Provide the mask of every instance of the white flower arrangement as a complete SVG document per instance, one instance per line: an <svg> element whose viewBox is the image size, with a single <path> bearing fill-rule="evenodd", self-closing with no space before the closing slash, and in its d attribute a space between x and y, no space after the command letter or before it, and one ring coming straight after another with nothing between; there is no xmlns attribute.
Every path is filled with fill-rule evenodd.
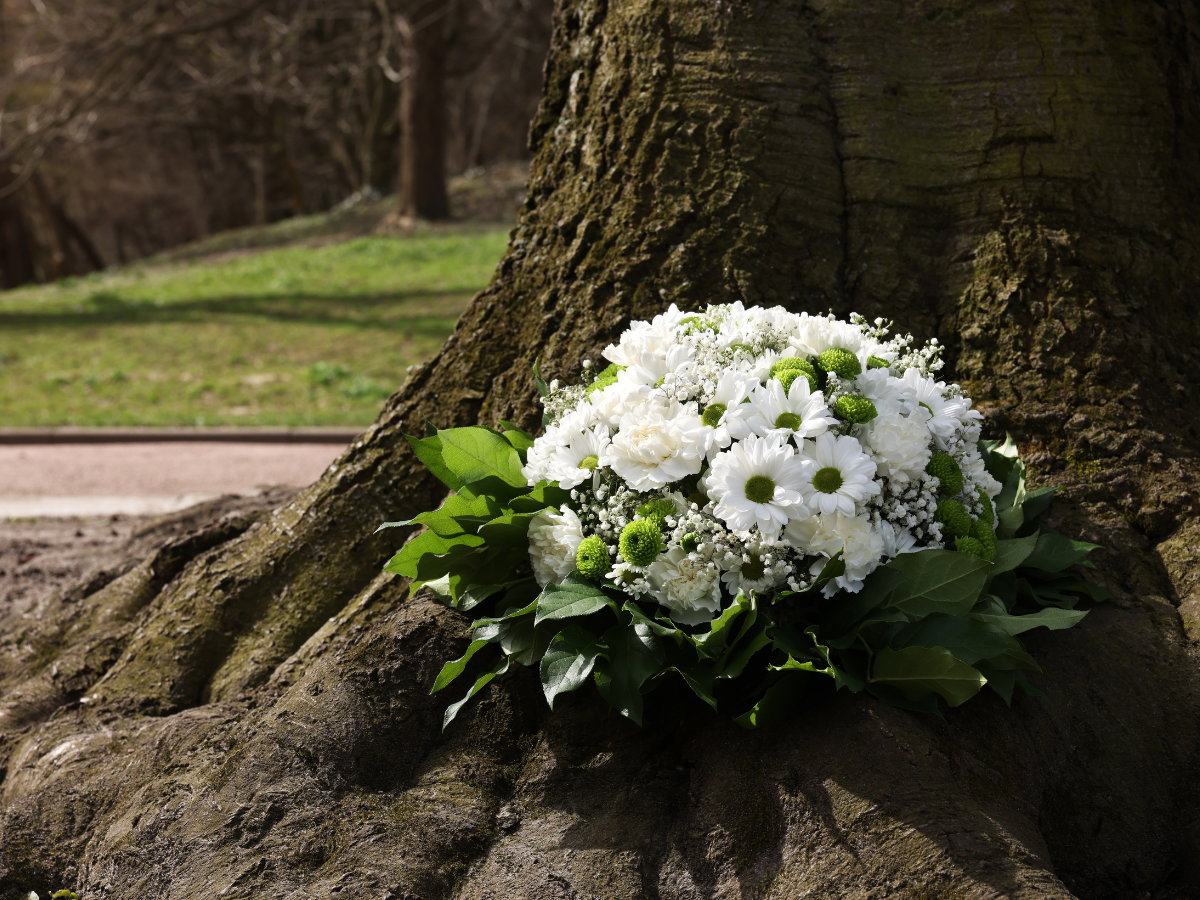
<svg viewBox="0 0 1200 900"><path fill-rule="evenodd" d="M531 484L547 479L570 491L569 505L585 522L583 537L597 536L609 554L605 572L593 564L583 575L602 580L615 569L675 618L695 625L700 608L713 618L743 590L770 590L786 579L795 591L809 587L829 559L842 558L846 571L823 584L824 594L860 591L865 578L895 552L958 547L988 560L995 550L993 501L1001 486L986 474L978 448L981 418L958 386L936 381L941 348L936 342L910 352L911 337L885 339L884 323L852 315L849 320L731 304L685 315L673 306L652 322L635 323L603 355L612 365L592 377L585 391L552 384L547 402L551 424L529 451L523 474ZM683 495L685 507L663 520L663 541L651 558L626 559L619 540L632 523L656 516L638 511L668 500ZM763 542L769 542L776 569L788 571L785 579L766 574L751 577ZM672 577L628 577L657 567ZM547 557L545 532L538 531L538 554ZM708 605L679 599L703 594ZM564 541L576 541L573 533L560 529ZM565 544L556 558L564 558L573 548ZM727 586L718 604L715 585ZM960 533L948 532L950 517Z"/></svg>
<svg viewBox="0 0 1200 900"><path fill-rule="evenodd" d="M787 714L812 679L926 713L965 702L987 684L1008 703L1016 687L1037 694L1028 674L1042 671L1015 636L1031 628L1069 628L1087 613L1073 608L1082 598L1103 599L1106 592L1072 573L1096 546L1069 540L1036 520L1050 503L1051 487L1028 492L1013 442L980 441L981 417L960 387L937 380L942 349L935 340L915 348L911 336L887 338L888 324L731 304L687 315L673 306L650 322L635 322L604 354L610 365L599 373L585 361L583 384L546 383L533 370L546 412L538 438L509 422L438 430L427 422L425 437L407 437L416 457L452 490L440 508L383 527L421 526L386 567L464 612L486 605L463 657L446 663L432 688L440 690L490 654L465 697L446 708L445 727L474 695L512 665L537 665L548 704L590 681L620 714L641 722L644 694L675 672L708 705L754 703L734 721L751 728Z"/></svg>

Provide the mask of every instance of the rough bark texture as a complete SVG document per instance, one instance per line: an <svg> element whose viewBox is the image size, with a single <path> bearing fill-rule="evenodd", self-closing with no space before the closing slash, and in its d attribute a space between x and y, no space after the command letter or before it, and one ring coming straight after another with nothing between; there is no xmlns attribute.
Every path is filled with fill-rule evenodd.
<svg viewBox="0 0 1200 900"><path fill-rule="evenodd" d="M1200 672L1200 575L1196 395L1200 97L1196 10L1192 4L971 0L852 3L563 0L558 10L543 104L531 132L536 155L529 195L506 258L435 361L416 370L377 423L305 494L164 579L129 575L76 604L90 622L121 621L107 657L49 702L21 703L19 684L48 684L82 645L62 635L8 645L1 761L0 894L70 885L89 898L315 896L419 898L1114 897L1200 883ZM515 670L440 735L442 696L426 693L441 662L463 646L464 619L378 572L396 539L370 536L376 523L433 505L440 490L405 449L400 430L508 418L537 421L528 369L539 354L550 375L570 376L629 322L665 306L731 300L892 316L922 336L939 335L995 435L1014 431L1039 482L1065 486L1052 518L1064 533L1105 544L1098 576L1116 595L1075 629L1030 641L1048 671L1048 700L978 698L940 721L843 694L779 731L746 734L669 687L655 693L640 731L581 691L548 715L532 671ZM39 635L40 623L4 623Z"/></svg>

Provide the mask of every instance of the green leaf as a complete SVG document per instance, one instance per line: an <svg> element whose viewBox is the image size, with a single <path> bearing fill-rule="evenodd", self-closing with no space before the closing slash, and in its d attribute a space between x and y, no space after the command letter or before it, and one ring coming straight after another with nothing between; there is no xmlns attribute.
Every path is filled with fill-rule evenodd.
<svg viewBox="0 0 1200 900"><path fill-rule="evenodd" d="M453 491L462 491L464 484L448 466L443 459L442 444L438 436L435 434L421 439L406 434L405 437L419 460L441 481Z"/></svg>
<svg viewBox="0 0 1200 900"><path fill-rule="evenodd" d="M1025 469L1023 463L1018 459L1013 462L1010 471L1003 483L1003 488L994 501L997 510L1006 510L1010 508L1021 508L1026 495L1025 482Z"/></svg>
<svg viewBox="0 0 1200 900"><path fill-rule="evenodd" d="M1040 569L1047 572L1057 572L1077 564L1093 567L1086 559L1091 550L1099 549L1099 545L1071 540L1057 534L1044 532L1039 535L1036 547L1023 563L1024 567Z"/></svg>
<svg viewBox="0 0 1200 900"><path fill-rule="evenodd" d="M527 432L501 420L500 424L504 429L503 436L519 453L523 453L533 446L535 438Z"/></svg>
<svg viewBox="0 0 1200 900"><path fill-rule="evenodd" d="M640 623L630 626L616 625L603 635L604 656L598 659L594 668L593 677L603 697L618 712L640 725L642 720L643 705L641 687L646 680L663 669L663 657L657 639L652 630Z"/></svg>
<svg viewBox="0 0 1200 900"><path fill-rule="evenodd" d="M449 706L444 714L443 731L448 727L465 704L477 693L494 679L508 670L510 663L508 657L503 657L492 669L481 675L463 698L459 701Z"/></svg>
<svg viewBox="0 0 1200 900"><path fill-rule="evenodd" d="M1024 523L1024 515L1021 507L1009 507L999 512L999 524L996 530L997 536L1002 539L1012 539Z"/></svg>
<svg viewBox="0 0 1200 900"><path fill-rule="evenodd" d="M598 637L580 626L569 623L554 637L541 661L540 674L544 693L549 706L553 710L554 700L560 694L576 690L583 685L592 672L599 651Z"/></svg>
<svg viewBox="0 0 1200 900"><path fill-rule="evenodd" d="M549 396L549 390L547 385L540 375L538 371L539 358L534 360L533 371L535 383L540 396L544 399Z"/></svg>
<svg viewBox="0 0 1200 900"><path fill-rule="evenodd" d="M548 584L538 599L537 622L586 616L601 610L611 602L607 595L599 588L584 579L570 576L564 584Z"/></svg>
<svg viewBox="0 0 1200 900"><path fill-rule="evenodd" d="M429 581L447 573L453 569L456 561L484 543L483 539L471 534L462 534L449 538L438 535L432 531L425 531L406 543L385 567L385 571L424 581Z"/></svg>
<svg viewBox="0 0 1200 900"><path fill-rule="evenodd" d="M789 673L769 688L762 698L751 709L734 719L735 724L750 730L760 727L776 725L793 718L797 704L807 688L807 676L796 673Z"/></svg>
<svg viewBox="0 0 1200 900"><path fill-rule="evenodd" d="M995 668L1003 670L1022 669L1039 673L1045 672L1036 661L1025 650L1017 638L1006 636L1007 646L1003 653L988 658L986 662Z"/></svg>
<svg viewBox="0 0 1200 900"><path fill-rule="evenodd" d="M991 564L968 554L933 549L899 556L890 565L906 575L907 581L897 587L887 600L887 607L899 609L910 616L922 616L938 612L950 615L964 616L973 607L986 582Z"/></svg>
<svg viewBox="0 0 1200 900"><path fill-rule="evenodd" d="M717 701L714 695L714 678L712 668L701 663L697 663L689 666L674 666L671 670L678 672L697 696L714 710L717 710Z"/></svg>
<svg viewBox="0 0 1200 900"><path fill-rule="evenodd" d="M911 646L930 648L942 647L950 651L956 658L969 665L1005 652L1008 647L1005 635L991 632L984 627L973 627L969 622L958 617L935 615L901 628L888 643L893 649L901 649Z"/></svg>
<svg viewBox="0 0 1200 900"><path fill-rule="evenodd" d="M874 656L870 681L896 687L908 700L918 701L932 692L940 694L951 707L956 707L972 697L986 684L986 678L977 670L959 660L943 647L931 648L914 646L898 650L884 647Z"/></svg>
<svg viewBox="0 0 1200 900"><path fill-rule="evenodd" d="M810 627L806 631L813 643L813 648L825 661L828 667L824 674L830 674L834 678L836 687L840 689L844 687L853 692L862 691L866 685L865 681L857 675L834 662L829 646L819 643L815 629Z"/></svg>
<svg viewBox="0 0 1200 900"><path fill-rule="evenodd" d="M526 513L507 512L479 527L477 534L486 541L489 546L506 547L517 547L527 553L529 524L534 514Z"/></svg>
<svg viewBox="0 0 1200 900"><path fill-rule="evenodd" d="M1018 448L1009 433L1004 442L993 440L980 440L978 445L986 470L998 481L1003 484L1006 480L1018 456Z"/></svg>
<svg viewBox="0 0 1200 900"><path fill-rule="evenodd" d="M632 623L641 624L649 628L659 637L669 637L678 640L683 640L682 632L672 624L668 624L650 619L643 611L639 605L633 601L626 601L621 610L630 614Z"/></svg>
<svg viewBox="0 0 1200 900"><path fill-rule="evenodd" d="M988 687L995 691L1004 701L1007 706L1011 707L1012 694L1016 683L1016 676L1021 670L999 670L983 662L975 665L988 681Z"/></svg>
<svg viewBox="0 0 1200 900"><path fill-rule="evenodd" d="M477 639L472 642L463 656L456 660L446 662L436 679L430 693L435 693L441 690L452 682L464 671L472 657L482 648L489 645L492 641L484 639Z"/></svg>
<svg viewBox="0 0 1200 900"><path fill-rule="evenodd" d="M1031 535L1024 538L1001 540L997 541L997 551L991 574L993 578L999 574L1016 569L1032 552L1037 543L1037 535Z"/></svg>
<svg viewBox="0 0 1200 900"><path fill-rule="evenodd" d="M746 628L732 647L717 663L715 677L721 679L737 678L743 671L753 655L773 642L768 632L769 623L762 619L757 619Z"/></svg>
<svg viewBox="0 0 1200 900"><path fill-rule="evenodd" d="M886 602L891 594L904 582L908 580L908 576L893 562L880 566L865 579L862 589L857 593L838 598L838 602L832 605L822 623L822 633L839 635L851 629L861 618Z"/></svg>
<svg viewBox="0 0 1200 900"><path fill-rule="evenodd" d="M1014 636L1034 628L1043 627L1052 630L1059 630L1073 627L1087 615L1087 611L1073 611L1050 607L1034 613L1020 616L975 613L970 616L970 620L979 622L1003 634Z"/></svg>
<svg viewBox="0 0 1200 900"><path fill-rule="evenodd" d="M495 617L481 618L474 620L468 628L475 629L484 625L501 623L513 619L530 614L537 609L538 601L535 599L525 606L520 608L514 607L506 610L504 614Z"/></svg>
<svg viewBox="0 0 1200 900"><path fill-rule="evenodd" d="M510 502L511 507L518 512L524 512L535 513L547 508L559 508L570 500L569 492L559 488L557 484L553 484L543 480L536 485L531 492L513 498Z"/></svg>
<svg viewBox="0 0 1200 900"><path fill-rule="evenodd" d="M1041 515L1050 506L1057 487L1050 486L1027 492L1022 506L1024 521L1029 522Z"/></svg>
<svg viewBox="0 0 1200 900"><path fill-rule="evenodd" d="M512 487L524 488L528 485L521 471L522 465L517 451L507 440L485 428L474 426L439 431L437 437L440 442L440 452L443 463L462 484L490 483L495 480Z"/></svg>
<svg viewBox="0 0 1200 900"><path fill-rule="evenodd" d="M734 603L724 610L720 616L712 621L709 632L690 637L701 657L716 660L723 655L733 635L734 622L744 614L752 612L756 614L756 606L754 600L740 593Z"/></svg>

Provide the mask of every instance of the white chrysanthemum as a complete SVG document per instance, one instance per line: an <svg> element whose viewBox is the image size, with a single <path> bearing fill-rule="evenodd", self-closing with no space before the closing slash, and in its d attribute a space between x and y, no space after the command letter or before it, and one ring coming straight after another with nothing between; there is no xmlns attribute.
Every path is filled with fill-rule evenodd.
<svg viewBox="0 0 1200 900"><path fill-rule="evenodd" d="M788 521L810 515L801 494L801 486L811 479L812 463L797 454L792 447L776 437L764 438L752 434L715 457L707 479L708 495L716 501L714 514L737 532L748 533L756 527L763 537L775 538Z"/></svg>
<svg viewBox="0 0 1200 900"><path fill-rule="evenodd" d="M532 446L528 449L526 463L521 470L522 475L530 485L534 485L543 480L548 480L551 476L552 461L555 453L566 441L566 437L557 426L550 425L544 434L536 438Z"/></svg>
<svg viewBox="0 0 1200 900"><path fill-rule="evenodd" d="M676 331L680 321L687 315L672 304L667 311L654 317L651 322L635 321L622 335L619 343L605 348L602 355L610 361L620 366L633 366L641 364L644 354L648 352L665 356L670 347L677 344Z"/></svg>
<svg viewBox="0 0 1200 900"><path fill-rule="evenodd" d="M589 395L589 404L593 409L598 420L612 428L616 427L623 416L636 413L650 405L653 389L630 382L619 381Z"/></svg>
<svg viewBox="0 0 1200 900"><path fill-rule="evenodd" d="M863 448L870 453L878 468L879 473L901 483L906 483L920 477L931 458L930 433L925 423L929 413L923 408L917 407L915 411L905 415L897 411L877 416L863 430L861 440Z"/></svg>
<svg viewBox="0 0 1200 900"><path fill-rule="evenodd" d="M811 316L801 313L794 336L790 341L791 345L797 349L802 356L818 356L826 350L834 348L847 349L863 360L880 347L879 342L869 337L857 325L823 316Z"/></svg>
<svg viewBox="0 0 1200 900"><path fill-rule="evenodd" d="M707 435L707 458L711 461L719 451L728 447L733 440L739 440L749 435L749 428L745 421L749 411L748 405L743 403L757 383L756 379L737 370L731 370L724 373L717 382L716 389L710 402L702 412L702 421L711 429Z"/></svg>
<svg viewBox="0 0 1200 900"><path fill-rule="evenodd" d="M1000 493L1003 487L986 469L983 459L973 445L970 446L967 456L968 464L966 468L970 479L976 486L982 488L992 500Z"/></svg>
<svg viewBox="0 0 1200 900"><path fill-rule="evenodd" d="M908 529L889 521L884 520L880 523L879 533L883 542L883 556L890 559L905 553L914 552L919 549L916 537Z"/></svg>
<svg viewBox="0 0 1200 900"><path fill-rule="evenodd" d="M751 393L747 421L749 428L758 435L764 437L774 435L786 441L794 437L798 442L805 437L814 437L827 431L829 427L838 424L823 402L823 395L820 391L812 392L807 377L797 377L786 393L779 379L772 378Z"/></svg>
<svg viewBox="0 0 1200 900"><path fill-rule="evenodd" d="M690 554L676 545L659 556L649 569L648 577L654 598L670 611L670 617L677 623L696 625L710 621L721 609L721 573L715 563L695 553Z"/></svg>
<svg viewBox="0 0 1200 900"><path fill-rule="evenodd" d="M815 512L831 514L839 510L849 516L854 516L858 503L880 492L880 488L873 480L876 473L876 464L864 453L858 441L850 436L836 437L828 431L812 441L804 441L803 455L813 463L806 471L801 490L805 503Z"/></svg>
<svg viewBox="0 0 1200 900"><path fill-rule="evenodd" d="M660 353L647 350L642 352L637 361L619 373L617 381L652 389L670 385L680 376L692 370L695 365L686 346L675 344L665 348L666 352Z"/></svg>
<svg viewBox="0 0 1200 900"><path fill-rule="evenodd" d="M610 468L636 490L646 491L700 472L706 446L707 430L692 404L650 405L620 418L619 428L600 460L600 464Z"/></svg>
<svg viewBox="0 0 1200 900"><path fill-rule="evenodd" d="M575 487L592 476L599 465L599 459L610 442L609 429L601 424L594 428L575 431L568 439L567 443L556 448L550 460L548 478L557 482L561 488L568 490Z"/></svg>
<svg viewBox="0 0 1200 900"><path fill-rule="evenodd" d="M785 538L794 546L807 554L815 554L821 557L810 568L811 575L819 575L826 562L841 550L845 573L832 579L825 585L824 595L830 597L840 588L854 593L860 590L864 579L880 564L884 549L884 540L867 519L843 514L839 511L833 514L824 514L790 524L785 533Z"/></svg>
<svg viewBox="0 0 1200 900"><path fill-rule="evenodd" d="M568 507L564 507L561 513L548 509L541 512L530 521L528 530L529 554L535 578L543 588L550 583L559 583L576 569L576 555L583 538L581 523L575 512Z"/></svg>
<svg viewBox="0 0 1200 900"><path fill-rule="evenodd" d="M968 407L963 402L962 398L944 399L946 384L923 376L913 367L905 371L903 379L916 403L928 411L930 416L927 425L941 449L946 449L945 441L952 437L962 425L963 420L967 415Z"/></svg>
<svg viewBox="0 0 1200 900"><path fill-rule="evenodd" d="M858 394L871 400L880 416L895 412L907 413L917 404L907 382L890 374L885 368L867 369L864 365L864 370L855 380L855 389Z"/></svg>

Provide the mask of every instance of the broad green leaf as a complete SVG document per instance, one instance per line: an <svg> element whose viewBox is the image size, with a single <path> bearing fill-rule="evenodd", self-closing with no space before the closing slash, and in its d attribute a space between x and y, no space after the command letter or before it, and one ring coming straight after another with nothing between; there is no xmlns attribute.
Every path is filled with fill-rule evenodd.
<svg viewBox="0 0 1200 900"><path fill-rule="evenodd" d="M524 488L528 485L521 473L522 466L516 449L502 437L482 427L465 427L439 431L437 437L440 442L440 455L444 464L463 485L471 485L493 478L513 487Z"/></svg>
<svg viewBox="0 0 1200 900"><path fill-rule="evenodd" d="M508 658L504 657L489 671L480 676L464 697L459 701L449 706L444 714L443 731L448 727L465 704L477 693L498 676L503 674L508 670L510 663Z"/></svg>
<svg viewBox="0 0 1200 900"><path fill-rule="evenodd" d="M995 499L995 505L998 510L1006 510L1010 508L1021 508L1026 495L1025 482L1025 473L1024 464L1018 459L1013 462L1012 467L1003 483L1003 487L1000 493Z"/></svg>
<svg viewBox="0 0 1200 900"><path fill-rule="evenodd" d="M750 730L760 727L776 725L794 718L797 703L807 688L806 676L796 673L789 673L778 682L770 687L761 699L749 710L733 720L740 726Z"/></svg>
<svg viewBox="0 0 1200 900"><path fill-rule="evenodd" d="M714 660L722 656L734 632L735 622L745 613L756 613L756 605L753 599L739 593L735 601L718 617L712 621L709 632L690 637L701 657Z"/></svg>
<svg viewBox="0 0 1200 900"><path fill-rule="evenodd" d="M843 666L839 666L832 658L829 646L821 644L814 629L810 627L806 631L813 643L813 648L825 661L828 668L826 673L831 674L838 689L845 688L853 692L862 691L866 685L866 681Z"/></svg>
<svg viewBox="0 0 1200 900"><path fill-rule="evenodd" d="M904 574L908 580L893 591L887 601L887 607L899 609L911 616L922 616L937 612L949 615L963 615L973 607L986 581L991 564L964 553L934 549L899 556L889 564Z"/></svg>
<svg viewBox="0 0 1200 900"><path fill-rule="evenodd" d="M824 639L827 645L835 649L847 649L859 643L859 634L874 625L891 625L909 622L909 617L897 609L874 610L868 618L861 620L849 631L834 638Z"/></svg>
<svg viewBox="0 0 1200 900"><path fill-rule="evenodd" d="M1009 539L1014 538L1018 531L1024 523L1024 516L1021 507L1009 507L999 512L999 523L996 529L997 536L1001 539Z"/></svg>
<svg viewBox="0 0 1200 900"><path fill-rule="evenodd" d="M1051 486L1037 489L1026 493L1025 499L1022 506L1024 521L1029 522L1041 515L1051 504L1056 487Z"/></svg>
<svg viewBox="0 0 1200 900"><path fill-rule="evenodd" d="M1071 540L1057 534L1044 532L1039 535L1037 543L1033 551L1023 562L1024 567L1040 569L1047 572L1058 572L1071 566L1079 564L1092 567L1091 563L1087 561L1088 554L1093 550L1098 549L1099 545Z"/></svg>
<svg viewBox="0 0 1200 900"><path fill-rule="evenodd" d="M993 667L1002 670L1023 669L1039 673L1045 672L1036 661L1028 653L1017 638L1009 636L1005 636L1008 645L1003 653L991 657L984 661Z"/></svg>
<svg viewBox="0 0 1200 900"><path fill-rule="evenodd" d="M1073 611L1050 607L1034 613L1020 616L973 613L969 618L973 621L977 621L1001 633L1014 636L1037 627L1044 627L1051 630L1059 630L1072 627L1087 615L1087 611Z"/></svg>
<svg viewBox="0 0 1200 900"><path fill-rule="evenodd" d="M483 539L466 533L450 538L443 537L431 531L425 531L406 543L385 567L386 571L427 582L451 571L455 561L484 543Z"/></svg>
<svg viewBox="0 0 1200 900"><path fill-rule="evenodd" d="M977 670L956 658L946 648L931 648L914 646L898 650L884 647L873 658L870 682L894 686L909 700L918 701L931 692L939 693L951 707L956 707L972 697L986 684L986 678Z"/></svg>
<svg viewBox="0 0 1200 900"><path fill-rule="evenodd" d="M544 694L549 705L553 710L554 700L560 694L575 690L582 686L592 672L599 650L597 637L580 626L568 623L553 639L541 662L540 673Z"/></svg>
<svg viewBox="0 0 1200 900"><path fill-rule="evenodd" d="M822 633L840 635L852 629L859 620L886 602L888 598L908 577L894 561L878 568L865 579L862 589L856 594L839 594L822 621Z"/></svg>
<svg viewBox="0 0 1200 900"><path fill-rule="evenodd" d="M867 692L881 700L895 707L912 711L932 714L944 718L938 706L938 699L936 693L927 693L918 700L911 700L899 689L892 685L878 682L867 685Z"/></svg>
<svg viewBox="0 0 1200 900"><path fill-rule="evenodd" d="M483 525L476 532L491 546L502 546L519 547L523 553L527 553L529 543L528 538L529 523L534 514L507 512Z"/></svg>
<svg viewBox="0 0 1200 900"><path fill-rule="evenodd" d="M576 580L570 579L562 584L548 584L538 599L537 622L586 616L601 610L611 602L606 594L599 588L581 578Z"/></svg>
<svg viewBox="0 0 1200 900"><path fill-rule="evenodd" d="M698 663L688 666L674 666L671 670L679 673L697 696L714 710L717 710L717 701L714 695L714 678L712 668L702 663Z"/></svg>
<svg viewBox="0 0 1200 900"><path fill-rule="evenodd" d="M733 646L717 663L715 675L720 679L729 679L738 677L743 671L753 655L773 642L768 632L769 622L759 618L746 629Z"/></svg>
<svg viewBox="0 0 1200 900"><path fill-rule="evenodd" d="M987 679L988 687L995 691L1004 701L1006 705L1011 707L1012 694L1016 683L1016 675L1021 670L1002 670L992 667L983 661L975 665Z"/></svg>
<svg viewBox="0 0 1200 900"><path fill-rule="evenodd" d="M674 625L652 620L646 615L638 604L632 601L626 601L621 610L630 614L632 624L640 624L650 628L658 637L669 637L678 640L682 640L682 633Z"/></svg>
<svg viewBox="0 0 1200 900"><path fill-rule="evenodd" d="M556 485L543 480L536 485L530 492L513 498L510 502L511 507L518 512L537 512L549 507L559 508L570 500L569 493Z"/></svg>
<svg viewBox="0 0 1200 900"><path fill-rule="evenodd" d="M978 445L986 470L998 481L1003 484L1006 480L1018 455L1018 448L1009 433L1004 442L993 440L981 440Z"/></svg>
<svg viewBox="0 0 1200 900"><path fill-rule="evenodd" d="M991 632L982 627L973 628L969 622L957 617L937 615L931 616L901 628L891 639L890 646L897 649L913 646L932 648L942 647L950 651L956 658L969 665L1005 652L1008 646L1004 635Z"/></svg>
<svg viewBox="0 0 1200 900"><path fill-rule="evenodd" d="M782 664L778 666L771 665L767 666L770 671L802 671L828 675L834 677L829 668L818 668L816 664L811 661L799 661L789 655L788 659Z"/></svg>
<svg viewBox="0 0 1200 900"><path fill-rule="evenodd" d="M526 452L534 443L534 437L526 432L514 427L507 427L503 433L503 437L520 453ZM500 423L506 425L509 423Z"/></svg>
<svg viewBox="0 0 1200 900"><path fill-rule="evenodd" d="M1036 546L1037 542L1037 535L1031 535L1024 538L1000 540L997 543L997 551L991 574L993 578L999 574L1013 570L1023 563Z"/></svg>
<svg viewBox="0 0 1200 900"><path fill-rule="evenodd" d="M404 435L417 457L437 478L453 491L462 491L463 483L444 461L442 443L438 436L435 434L424 438L418 438L408 435Z"/></svg>
<svg viewBox="0 0 1200 900"><path fill-rule="evenodd" d="M456 660L446 662L436 679L430 693L435 693L447 686L462 673L473 656L482 648L489 645L492 641L483 639L477 639L472 642L463 656Z"/></svg>
<svg viewBox="0 0 1200 900"><path fill-rule="evenodd" d="M507 609L502 615L494 617L484 618L480 618L473 621L469 628L474 629L478 628L484 625L500 623L533 613L538 608L538 602L536 599L523 607L519 608L515 607Z"/></svg>
<svg viewBox="0 0 1200 900"><path fill-rule="evenodd" d="M645 681L663 669L663 659L657 638L647 626L639 625L616 625L603 635L604 655L596 661L593 677L603 697L618 712L640 725L643 707L641 688Z"/></svg>
<svg viewBox="0 0 1200 900"><path fill-rule="evenodd" d="M488 598L505 589L506 585L473 584L468 587L457 591L456 608L463 612L470 611ZM457 587L452 584L452 591Z"/></svg>

